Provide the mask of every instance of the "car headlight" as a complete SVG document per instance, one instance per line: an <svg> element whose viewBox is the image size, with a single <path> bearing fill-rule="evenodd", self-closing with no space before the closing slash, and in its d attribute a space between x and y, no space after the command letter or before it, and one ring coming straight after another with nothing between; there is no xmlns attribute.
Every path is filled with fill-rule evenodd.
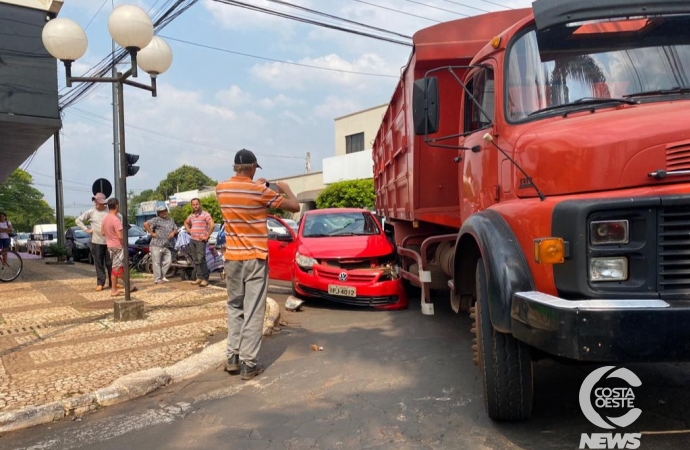
<svg viewBox="0 0 690 450"><path fill-rule="evenodd" d="M88 247L85 244L78 242L74 244L77 249L85 249Z"/></svg>
<svg viewBox="0 0 690 450"><path fill-rule="evenodd" d="M627 244L629 241L629 220L607 220L605 221L594 221L590 223L590 240L592 245L609 244Z"/></svg>
<svg viewBox="0 0 690 450"><path fill-rule="evenodd" d="M298 266L299 266L306 269L310 269L312 268L314 264L318 264L318 261L317 261L313 258L302 255L298 253L296 253L295 260Z"/></svg>
<svg viewBox="0 0 690 450"><path fill-rule="evenodd" d="M590 281L596 282L613 281L623 281L628 279L628 262L626 257L603 257L601 258L594 258L590 259L589 272Z"/></svg>

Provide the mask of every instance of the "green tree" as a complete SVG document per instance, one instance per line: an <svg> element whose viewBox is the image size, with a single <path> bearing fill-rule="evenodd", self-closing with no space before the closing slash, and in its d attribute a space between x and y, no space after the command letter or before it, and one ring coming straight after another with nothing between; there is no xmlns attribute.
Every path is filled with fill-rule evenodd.
<svg viewBox="0 0 690 450"><path fill-rule="evenodd" d="M316 200L316 204L318 209L331 208L343 208L350 207L371 209L374 205L375 197L373 179L362 179L360 180L354 180L342 181L331 184L319 194Z"/></svg>
<svg viewBox="0 0 690 450"><path fill-rule="evenodd" d="M20 231L31 231L34 225L39 224L55 223L55 212L44 199L43 193L39 190L33 187L33 177L27 172L17 168L0 186L0 210L6 213L15 230Z"/></svg>
<svg viewBox="0 0 690 450"><path fill-rule="evenodd" d="M134 191L130 191L128 197L128 217L132 218L135 217L139 204L144 202L158 200L164 200L165 198L160 195L157 190L149 189L141 191L139 194L135 194Z"/></svg>
<svg viewBox="0 0 690 450"><path fill-rule="evenodd" d="M206 175L196 167L184 165L167 174L166 178L160 183L156 190L159 199L166 199L175 192L179 192L200 189L206 186L214 186L218 183Z"/></svg>
<svg viewBox="0 0 690 450"><path fill-rule="evenodd" d="M65 229L75 226L76 226L76 217L72 216L65 216L64 219L64 225Z"/></svg>

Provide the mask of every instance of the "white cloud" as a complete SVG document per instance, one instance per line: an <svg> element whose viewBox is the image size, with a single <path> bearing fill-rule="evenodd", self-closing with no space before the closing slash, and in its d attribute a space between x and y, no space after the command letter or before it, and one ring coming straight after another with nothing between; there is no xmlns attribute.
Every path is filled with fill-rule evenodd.
<svg viewBox="0 0 690 450"><path fill-rule="evenodd" d="M298 61L299 64L320 67L332 70L322 70L306 67L275 62L255 65L251 70L252 74L275 88L282 89L292 88L299 89L313 88L315 84L320 85L333 85L354 88L362 87L366 81L370 81L371 77L347 72L355 72L377 74L393 75L397 72L394 67L388 64L378 55L371 53L366 53L351 61L345 59L336 54L330 54L314 58L303 58Z"/></svg>
<svg viewBox="0 0 690 450"><path fill-rule="evenodd" d="M343 98L332 95L326 98L322 103L314 107L313 111L318 118L334 120L337 117L357 111L363 108L360 104L348 98Z"/></svg>

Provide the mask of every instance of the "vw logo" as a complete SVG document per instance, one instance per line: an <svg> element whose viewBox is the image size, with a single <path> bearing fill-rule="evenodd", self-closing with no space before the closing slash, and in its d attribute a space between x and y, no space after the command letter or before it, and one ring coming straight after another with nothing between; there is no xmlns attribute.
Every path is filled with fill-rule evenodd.
<svg viewBox="0 0 690 450"><path fill-rule="evenodd" d="M341 272L338 277L341 282L345 282L347 279L348 278L347 273L343 272Z"/></svg>

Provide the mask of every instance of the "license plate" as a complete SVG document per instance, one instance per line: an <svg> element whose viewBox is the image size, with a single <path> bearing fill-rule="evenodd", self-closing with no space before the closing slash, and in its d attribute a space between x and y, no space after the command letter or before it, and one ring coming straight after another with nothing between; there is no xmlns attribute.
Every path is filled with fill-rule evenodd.
<svg viewBox="0 0 690 450"><path fill-rule="evenodd" d="M335 285L328 285L328 293L332 295L344 296L351 297L356 297L356 288L347 286Z"/></svg>

